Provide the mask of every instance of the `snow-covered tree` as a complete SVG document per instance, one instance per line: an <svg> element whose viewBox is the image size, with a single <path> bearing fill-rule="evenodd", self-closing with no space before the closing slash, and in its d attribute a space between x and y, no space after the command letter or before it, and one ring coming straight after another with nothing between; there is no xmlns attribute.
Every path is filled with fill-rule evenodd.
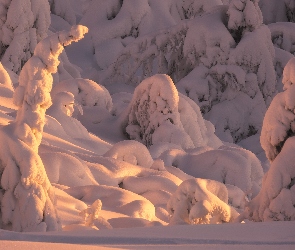
<svg viewBox="0 0 295 250"><path fill-rule="evenodd" d="M180 145L185 149L196 147L204 146L210 143L216 146L221 145L219 141L214 134L214 129L211 128L210 123L204 121L197 105L196 105L184 96L179 94L173 82L169 76L159 74L144 80L135 90L130 104L121 117L123 129L130 139L138 140L148 147L154 144L161 143L172 143Z"/></svg>
<svg viewBox="0 0 295 250"><path fill-rule="evenodd" d="M53 97L60 92L71 92L74 96L76 103L78 107L82 106L83 110L79 112L75 112L74 116L76 116L82 123L87 122L98 123L107 117L111 115L110 113L113 107L112 99L107 89L103 86L93 81L88 79L77 78L75 79L70 79L62 81L55 85L52 90L51 95Z"/></svg>
<svg viewBox="0 0 295 250"><path fill-rule="evenodd" d="M294 112L295 104L294 100L295 82L295 58L292 58L287 64L284 69L283 76L284 91L276 95L268 109L265 116L261 133L261 144L266 153L267 158L272 162L280 152L285 142L289 137L294 135L295 127L295 116Z"/></svg>
<svg viewBox="0 0 295 250"><path fill-rule="evenodd" d="M259 0L232 0L229 5L228 13L229 17L228 24L228 28L230 29L235 41L239 42L245 32L250 31L250 32L258 28L262 25L263 21L262 19L263 19L261 11L258 5Z"/></svg>
<svg viewBox="0 0 295 250"><path fill-rule="evenodd" d="M220 8L216 11L192 22L187 32L184 48L184 56L189 59L194 68L191 72L177 83L178 89L198 103L206 118L215 125L217 135L224 140L237 142L260 131L262 124L262 117L275 91L276 77L274 69L274 50L269 30L266 26L262 25L261 14L256 2L236 0L230 3L229 8Z"/></svg>
<svg viewBox="0 0 295 250"><path fill-rule="evenodd" d="M1 18L0 25L0 59L4 66L18 74L25 63L33 54L37 43L46 37L50 22L50 12L48 0L2 0L0 3L0 14Z"/></svg>
<svg viewBox="0 0 295 250"><path fill-rule="evenodd" d="M265 174L260 192L253 200L248 203L246 208L245 217L251 220L258 221L286 221L295 220L295 187L294 182L295 178L294 163L294 156L295 144L294 137L289 137L285 143L281 151L274 160L271 165L269 171Z"/></svg>
<svg viewBox="0 0 295 250"><path fill-rule="evenodd" d="M225 222L232 222L239 215L233 208L228 205L228 193L225 185L216 181L196 178L184 181L177 189L175 193L171 197L168 202L167 207L171 215L170 224L213 224Z"/></svg>
<svg viewBox="0 0 295 250"><path fill-rule="evenodd" d="M2 221L4 225L12 224L12 229L16 231L45 231L58 230L59 224L54 205L54 195L42 161L38 153L38 148L41 142L43 129L45 121L45 111L51 104L51 100L50 93L53 81L52 74L56 72L59 61L58 57L63 50L63 46L69 45L73 41L79 41L87 31L87 28L83 26L73 26L69 32L63 31L48 37L38 44L35 49L34 54L24 66L20 74L19 81L19 85L15 91L14 96L14 104L19 107L17 114L16 120L8 125L1 128L0 133L1 143L5 143L6 147L2 149L0 154L1 162L1 187L4 191L3 197L1 203Z"/></svg>
<svg viewBox="0 0 295 250"><path fill-rule="evenodd" d="M270 170L265 175L260 193L249 203L246 216L255 221L284 220L295 220L295 190L294 181L295 177L294 158L294 151L295 111L294 113L295 105L294 99L295 93L295 60L293 57L287 64L284 69L283 76L284 91L276 95L266 113L263 124L260 140L267 157L271 162Z"/></svg>
<svg viewBox="0 0 295 250"><path fill-rule="evenodd" d="M149 66L154 60L159 62L163 68L162 71L152 72L155 73L167 73L165 66L167 58L164 58L164 54L171 59L170 67L172 75L177 69L172 69L181 65L177 59L181 59L178 52L182 45L182 41L185 35L183 31L179 33L174 27L174 31L168 32L167 29L181 23L181 26L185 26L185 22L180 21L193 18L204 14L217 5L223 4L220 0L200 0L194 1L190 0L172 1L143 0L139 2L135 0L123 0L125 1L114 0L106 2L101 0L97 1L87 2L87 10L80 23L90 28L95 55L96 60L100 77L105 78L104 72L99 72L111 67L116 71L116 66L113 67L110 65L118 60L117 64L119 68L124 60L135 64L134 69L140 71L144 71L142 75L151 76ZM162 30L166 30L164 33L170 33L170 37L161 36L157 39L148 35ZM138 84L143 78L130 80ZM133 46L128 48L122 53L122 50L129 44ZM107 78L112 77L112 71L109 76L107 72ZM146 52L141 56L137 55L144 51ZM138 42L135 38L141 38ZM129 67L133 70L133 66Z"/></svg>

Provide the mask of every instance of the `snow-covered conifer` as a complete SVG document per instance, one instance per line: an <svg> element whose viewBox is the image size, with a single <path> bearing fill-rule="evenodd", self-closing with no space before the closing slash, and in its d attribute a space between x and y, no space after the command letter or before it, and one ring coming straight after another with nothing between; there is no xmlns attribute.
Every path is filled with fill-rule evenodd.
<svg viewBox="0 0 295 250"><path fill-rule="evenodd" d="M7 145L0 153L1 161L1 187L5 190L1 204L2 220L5 225L12 223L12 229L16 231L45 231L58 230L58 220L54 205L54 195L42 161L38 153L38 148L41 142L43 129L45 121L45 111L51 104L51 100L50 93L53 79L51 74L56 72L59 61L58 57L63 50L63 46L68 46L71 42L80 40L87 31L87 28L83 26L73 26L69 32L63 31L48 37L38 44L35 49L34 54L24 66L20 74L19 85L15 91L14 96L14 104L19 107L17 114L16 120L8 125L1 128L0 133L1 141Z"/></svg>
<svg viewBox="0 0 295 250"><path fill-rule="evenodd" d="M122 124L124 132L127 133L129 138L140 141L148 147L154 144L167 142L180 145L185 149L207 145L211 142L217 147L222 144L214 134L214 129L211 130L210 123L204 121L201 114L199 107L184 96L179 94L173 82L169 76L159 74L144 80L135 90L131 101L128 107L122 115Z"/></svg>
<svg viewBox="0 0 295 250"><path fill-rule="evenodd" d="M262 25L263 21L263 19L261 11L258 5L258 0L232 0L229 5L229 8L227 13L229 17L228 23L228 27L232 32L234 39L238 42L240 41L243 35L246 31L252 31L258 28Z"/></svg>
<svg viewBox="0 0 295 250"><path fill-rule="evenodd" d="M48 0L9 0L0 2L0 13L1 17L0 28L0 57L4 66L18 74L25 63L33 54L37 43L46 37L49 25L50 25L50 12Z"/></svg>
<svg viewBox="0 0 295 250"><path fill-rule="evenodd" d="M265 115L262 128L260 141L262 146L266 153L267 158L272 162L280 152L285 142L289 137L294 135L295 127L295 122L294 124L295 116L294 112L295 104L294 100L295 82L295 60L293 57L287 64L284 69L283 76L284 91L276 95L268 109Z"/></svg>
<svg viewBox="0 0 295 250"><path fill-rule="evenodd" d="M194 69L177 83L178 89L196 102L200 107L205 117L215 125L217 135L225 141L239 141L260 131L262 124L262 117L266 110L266 106L270 101L275 92L276 78L274 67L274 50L269 30L266 26L262 25L261 16L257 2L247 1L231 1L229 8L219 8L214 12L191 22L189 26L184 44L184 57L188 58ZM238 31L239 39L234 34ZM229 17L225 24L225 16ZM253 10L253 16L248 8ZM240 6L240 10L236 9Z"/></svg>
<svg viewBox="0 0 295 250"><path fill-rule="evenodd" d="M275 96L266 113L263 124L260 140L267 157L271 162L270 170L265 175L260 193L248 204L247 212L246 216L255 221L286 220L295 220L295 188L294 184L295 174L293 162L294 162L294 150L295 112L294 114L295 104L294 100L295 92L295 60L293 57L287 64L284 69L283 76L284 91Z"/></svg>

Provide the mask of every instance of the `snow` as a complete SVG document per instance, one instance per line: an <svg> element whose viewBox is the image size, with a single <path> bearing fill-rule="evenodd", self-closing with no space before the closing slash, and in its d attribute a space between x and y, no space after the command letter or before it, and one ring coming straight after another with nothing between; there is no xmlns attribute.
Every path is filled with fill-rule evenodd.
<svg viewBox="0 0 295 250"><path fill-rule="evenodd" d="M235 0L184 0L180 1L134 0L25 0L2 0L0 5L0 140L3 146L0 151L0 239L2 249L21 248L90 249L94 247L109 249L195 248L214 249L292 249L295 244L293 234L295 216L294 169L293 163L294 139L294 48L293 1Z"/></svg>
<svg viewBox="0 0 295 250"><path fill-rule="evenodd" d="M278 249L292 249L294 245L293 232L294 222L277 222L273 223L268 222L264 223L236 224L231 225L171 226L167 227L137 228L109 230L73 232L70 234L66 232L62 232L46 234L19 234L5 231L1 231L1 243L4 249L11 249L11 247L21 247L24 249L42 249L42 247L53 247L57 249L93 249L98 247L102 249L156 249L190 249L194 248L211 249L235 249L238 247L244 249Z"/></svg>

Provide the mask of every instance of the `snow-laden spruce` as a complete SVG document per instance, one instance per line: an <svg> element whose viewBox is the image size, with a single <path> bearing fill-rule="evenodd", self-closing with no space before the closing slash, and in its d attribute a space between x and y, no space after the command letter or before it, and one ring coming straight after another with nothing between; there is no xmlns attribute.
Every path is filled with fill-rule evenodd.
<svg viewBox="0 0 295 250"><path fill-rule="evenodd" d="M50 18L50 10L48 0L9 0L0 2L0 17L1 15L0 24L0 59L4 66L16 73L19 74L23 66L32 55L37 44L39 42L47 36L47 32L51 21Z"/></svg>
<svg viewBox="0 0 295 250"><path fill-rule="evenodd" d="M206 119L210 120L216 127L216 134L223 140L237 142L260 131L262 124L262 117L275 92L276 78L274 67L274 50L269 30L266 26L262 25L261 14L256 2L249 1L231 1L228 9L224 8L203 17L195 20L190 24L184 46L184 53L194 67L191 72L177 83L178 89L198 103ZM226 24L226 14L229 18Z"/></svg>
<svg viewBox="0 0 295 250"><path fill-rule="evenodd" d="M144 80L135 90L131 101L127 109L121 114L122 126L124 131L130 139L140 141L148 147L158 143L168 143L177 144L186 149L208 145L210 143L216 147L222 145L218 138L214 135L214 130L210 125L210 123L205 121L202 116L198 106L183 95L179 95L177 90L173 82L169 76L159 74Z"/></svg>
<svg viewBox="0 0 295 250"><path fill-rule="evenodd" d="M294 108L295 110L295 103L294 99L295 93L295 58L291 58L284 69L283 76L284 91L276 95L273 100L266 113L263 124L260 140L267 157L271 163L269 171L265 174L260 192L247 206L246 216L252 220L256 221L285 220L295 220L295 190L294 181L295 177L294 158L294 145L295 117Z"/></svg>
<svg viewBox="0 0 295 250"><path fill-rule="evenodd" d="M288 137L294 135L295 127L295 122L294 124L295 116L294 112L295 104L294 100L295 86L295 58L292 58L287 64L284 69L283 73L283 77L284 91L276 95L268 109L265 115L260 139L262 148L264 149L267 157L272 162L279 153Z"/></svg>
<svg viewBox="0 0 295 250"><path fill-rule="evenodd" d="M80 40L88 30L83 26L73 26L70 31L63 31L48 37L38 44L35 49L34 54L24 66L20 74L19 81L19 85L15 91L14 96L14 104L19 107L17 114L16 120L8 125L1 128L0 133L1 141L7 146L0 152L1 162L1 186L4 190L4 194L1 202L2 221L4 225L12 224L12 229L16 231L50 231L59 229L59 224L54 205L54 194L46 173L43 163L38 153L38 148L41 142L43 129L45 121L45 111L51 104L51 100L50 93L53 81L52 74L56 72L59 61L58 57L63 50L64 46L68 46L71 42Z"/></svg>

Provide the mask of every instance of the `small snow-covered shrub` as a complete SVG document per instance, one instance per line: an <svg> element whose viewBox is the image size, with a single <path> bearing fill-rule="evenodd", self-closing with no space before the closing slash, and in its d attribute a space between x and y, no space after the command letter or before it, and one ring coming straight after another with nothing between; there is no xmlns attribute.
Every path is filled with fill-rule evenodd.
<svg viewBox="0 0 295 250"><path fill-rule="evenodd" d="M250 31L250 32L262 25L263 21L262 19L263 19L261 11L258 5L259 0L234 0L230 2L228 12L229 18L228 23L228 27L231 31L233 36L236 41L240 41L242 37L245 32Z"/></svg>
<svg viewBox="0 0 295 250"><path fill-rule="evenodd" d="M113 211L121 213L129 216L135 218L142 218L150 221L154 219L155 213L155 208L153 204L142 196L136 194L118 187L113 187L101 185L93 185L91 186L73 187L64 191L70 195L89 204L92 204L99 199L103 205L103 206L107 207L109 211Z"/></svg>
<svg viewBox="0 0 295 250"><path fill-rule="evenodd" d="M90 138L89 134L87 130L81 123L81 122L76 119L72 117L71 117L74 111L74 106L78 106L75 103L74 95L72 93L68 92L59 92L54 96L52 100L53 102L52 106L47 110L46 114L56 119L56 120L62 127L66 134L72 138L88 139Z"/></svg>
<svg viewBox="0 0 295 250"><path fill-rule="evenodd" d="M51 96L53 96L60 92L65 91L71 92L74 96L77 101L83 106L94 106L103 107L109 111L111 111L112 107L112 100L110 95L107 89L103 86L93 81L88 79L84 79L80 78L81 79L69 79L61 82L56 85L52 90Z"/></svg>
<svg viewBox="0 0 295 250"><path fill-rule="evenodd" d="M239 215L233 208L228 205L228 193L225 185L216 181L196 178L184 181L177 189L168 202L167 207L171 215L170 224L213 224L232 221Z"/></svg>
<svg viewBox="0 0 295 250"><path fill-rule="evenodd" d="M52 91L51 96L53 97L59 93L64 91L71 92L74 96L77 103L82 106L84 112L75 112L79 120L83 123L83 121L90 121L93 123L98 123L112 111L113 106L112 99L107 89L103 86L91 80L79 78L77 79L70 79L62 81L55 85Z"/></svg>

